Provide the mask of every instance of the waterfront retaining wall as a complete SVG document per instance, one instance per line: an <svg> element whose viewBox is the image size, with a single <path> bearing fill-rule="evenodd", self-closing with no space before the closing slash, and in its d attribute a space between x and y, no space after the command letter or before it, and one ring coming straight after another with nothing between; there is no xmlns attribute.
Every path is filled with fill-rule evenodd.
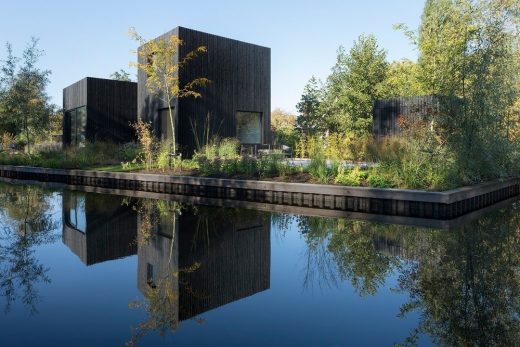
<svg viewBox="0 0 520 347"><path fill-rule="evenodd" d="M0 177L11 179L61 183L63 184L149 192L187 196L222 199L340 211L419 218L446 220L458 217L519 195L520 191L520 179L510 179L495 181L442 192L433 192L417 190L389 189L296 183L249 180L241 180L134 173L116 173L100 171L54 169L0 165Z"/></svg>

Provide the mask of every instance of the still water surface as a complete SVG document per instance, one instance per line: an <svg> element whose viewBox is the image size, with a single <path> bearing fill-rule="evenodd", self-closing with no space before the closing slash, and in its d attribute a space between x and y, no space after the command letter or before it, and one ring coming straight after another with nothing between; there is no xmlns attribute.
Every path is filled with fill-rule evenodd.
<svg viewBox="0 0 520 347"><path fill-rule="evenodd" d="M172 201L150 200L63 190L46 190L36 186L0 184L0 346L303 346L486 345L514 346L520 341L520 211L516 204L497 210L454 230L440 230L339 219L182 204Z"/></svg>

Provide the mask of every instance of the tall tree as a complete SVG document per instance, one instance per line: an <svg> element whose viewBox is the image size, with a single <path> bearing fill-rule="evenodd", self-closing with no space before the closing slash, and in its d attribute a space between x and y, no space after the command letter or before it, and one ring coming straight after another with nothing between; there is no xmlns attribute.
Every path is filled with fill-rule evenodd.
<svg viewBox="0 0 520 347"><path fill-rule="evenodd" d="M407 97L423 95L427 94L419 80L418 75L418 64L408 59L401 60L395 61L389 64L388 69L387 76L382 88L384 95L389 98L396 97Z"/></svg>
<svg viewBox="0 0 520 347"><path fill-rule="evenodd" d="M321 104L323 99L322 94L322 88L318 79L316 79L313 75L305 86L303 93L299 102L296 106L298 112L298 116L296 119L296 128L302 135L314 135L326 130L326 125L324 116L321 109Z"/></svg>
<svg viewBox="0 0 520 347"><path fill-rule="evenodd" d="M271 127L273 142L274 145L284 145L294 147L296 139L295 124L296 126L296 117L295 115L280 108L275 108L271 113Z"/></svg>
<svg viewBox="0 0 520 347"><path fill-rule="evenodd" d="M173 58L178 55L178 51L183 42L180 38L175 35L170 36L166 38L161 38L153 40L147 40L138 34L134 28L130 28L129 33L130 37L137 41L141 46L137 53L140 59L132 65L145 72L147 76L146 85L149 91L162 100L168 107L170 121L171 125L173 148L173 152L176 153L175 123L173 117L173 112L172 107L174 99L185 97L192 97L196 98L201 97L201 93L196 90L197 87L205 86L211 82L206 77L200 77L188 82L184 85L180 85L179 72L182 68L199 55L207 51L206 46L200 46L177 60Z"/></svg>
<svg viewBox="0 0 520 347"><path fill-rule="evenodd" d="M16 72L19 59L13 53L12 45L8 42L6 45L6 59L2 61L2 65L0 69L0 133L18 134L20 131L20 124L10 113L10 109L11 105L8 101L8 96L11 88L15 83Z"/></svg>
<svg viewBox="0 0 520 347"><path fill-rule="evenodd" d="M444 137L457 158L460 173L468 183L475 182L511 173L511 165L515 160L511 158L512 151L507 134L507 115L518 96L518 89L515 76L518 76L518 66L515 62L515 51L518 41L517 12L511 10L518 6L518 1L466 0L430 0L426 3L418 36L419 60L419 74L423 84L430 94L442 95L447 100L444 114L438 121L440 125L440 135Z"/></svg>
<svg viewBox="0 0 520 347"><path fill-rule="evenodd" d="M7 128L2 131L12 131L16 135L20 135L25 138L27 146L28 153L31 154L31 146L37 136L44 134L50 125L49 117L53 109L46 91L49 80L50 71L40 69L37 65L40 58L43 54L42 50L38 49L38 39L32 38L23 53L22 60L22 65L18 67L19 58L14 57L10 44L7 45L8 54L2 70L0 104L0 123Z"/></svg>
<svg viewBox="0 0 520 347"><path fill-rule="evenodd" d="M331 74L328 78L326 88L326 98L323 103L330 123L334 124L337 130L344 132L353 132L359 135L364 135L370 132L372 123L372 106L374 101L384 96L383 82L386 78L388 67L385 50L379 47L374 35L362 35L355 41L348 54L341 46L338 51L336 64L333 68Z"/></svg>

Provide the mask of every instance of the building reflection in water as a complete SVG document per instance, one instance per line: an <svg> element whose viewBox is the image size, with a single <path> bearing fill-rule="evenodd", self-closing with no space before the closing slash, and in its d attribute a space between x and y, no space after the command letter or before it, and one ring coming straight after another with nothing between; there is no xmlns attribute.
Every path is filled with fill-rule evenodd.
<svg viewBox="0 0 520 347"><path fill-rule="evenodd" d="M90 193L70 191L63 191L63 229L62 242L87 265L91 265L137 254L137 245L135 241L137 234L137 215L132 206L125 204L122 197L111 195L102 195Z"/></svg>
<svg viewBox="0 0 520 347"><path fill-rule="evenodd" d="M207 311L268 289L270 285L270 215L263 212L207 207L183 207L177 211L168 211L168 202L149 200L140 200L131 204L122 197L81 192L65 191L63 195L63 243L87 265L91 265L132 255L138 254L137 285L147 301L154 290L155 299L161 301L171 320L178 322L195 317ZM164 306L165 299L169 304Z"/></svg>
<svg viewBox="0 0 520 347"><path fill-rule="evenodd" d="M169 286L173 286L176 296L178 311L177 321L188 319L215 308L268 289L270 284L270 220L267 214L259 212L217 208L199 206L195 208L188 208L178 215L174 223L172 216L161 214L154 224L152 236L147 243L140 243L138 250L138 287L145 296L153 288L166 279L170 279Z"/></svg>

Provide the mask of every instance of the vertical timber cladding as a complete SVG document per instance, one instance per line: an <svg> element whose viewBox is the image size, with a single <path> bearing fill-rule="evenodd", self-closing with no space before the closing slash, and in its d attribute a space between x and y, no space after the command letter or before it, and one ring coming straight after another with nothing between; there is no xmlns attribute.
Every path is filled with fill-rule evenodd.
<svg viewBox="0 0 520 347"><path fill-rule="evenodd" d="M65 116L65 112L69 110L75 109L87 105L87 78L85 78L63 89L63 111L64 111L62 124L63 128L63 144L67 145L71 143L70 130L70 121L67 120Z"/></svg>
<svg viewBox="0 0 520 347"><path fill-rule="evenodd" d="M87 77L87 139L91 141L101 140L102 141L127 142L135 140L135 133L129 124L137 121L137 84L134 82L120 81Z"/></svg>
<svg viewBox="0 0 520 347"><path fill-rule="evenodd" d="M442 113L455 114L457 108L460 103L458 100L448 97L435 95L426 95L424 96L402 97L389 99L375 100L373 106L373 133L375 137L390 136L397 136L401 135L401 130L399 124L399 119L401 116L405 120L431 119Z"/></svg>
<svg viewBox="0 0 520 347"><path fill-rule="evenodd" d="M260 46L189 29L179 27L157 38L165 38L176 34L183 42L175 59L177 60L200 46L205 46L208 50L191 61L181 69L179 78L181 86L194 79L202 77L208 78L211 82L209 86L197 90L201 92L202 97L197 99L190 97L182 98L174 103L177 130L177 140L185 155L191 156L195 147L195 138L191 123L196 124L199 134L202 134L206 125L206 119L209 113L212 119L210 129L211 135L218 135L222 137L236 137L236 113L240 111L261 113L262 127L261 143L265 144L270 143L271 138L270 129L270 75L271 71L270 60L270 48ZM138 110L140 118L152 122L156 134L160 136L161 120L157 118L159 109L168 107L146 90L146 75L141 70L138 74Z"/></svg>
<svg viewBox="0 0 520 347"><path fill-rule="evenodd" d="M86 106L87 110L86 123L86 139L91 142L98 141L129 142L135 140L135 133L129 123L137 121L137 84L133 82L120 81L97 78L87 77L67 87L63 91L63 107L64 111L63 124L63 138L64 144L71 144L70 129L70 125L65 116L65 112L81 107Z"/></svg>

